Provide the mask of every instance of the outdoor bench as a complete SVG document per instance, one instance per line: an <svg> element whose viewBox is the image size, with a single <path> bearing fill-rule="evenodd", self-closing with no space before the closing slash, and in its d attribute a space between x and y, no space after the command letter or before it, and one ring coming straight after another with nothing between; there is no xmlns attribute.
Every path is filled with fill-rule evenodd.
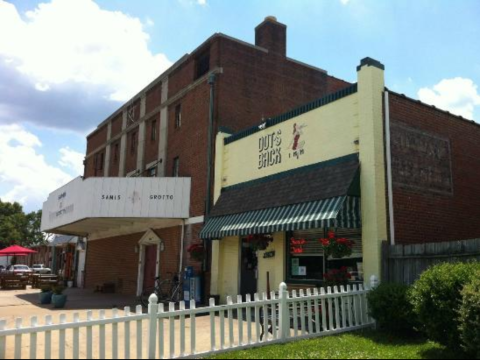
<svg viewBox="0 0 480 360"><path fill-rule="evenodd" d="M13 275L2 275L0 278L0 284L2 289L5 290L17 289L21 289L25 290L27 286L28 282L29 281L25 278L21 276Z"/></svg>

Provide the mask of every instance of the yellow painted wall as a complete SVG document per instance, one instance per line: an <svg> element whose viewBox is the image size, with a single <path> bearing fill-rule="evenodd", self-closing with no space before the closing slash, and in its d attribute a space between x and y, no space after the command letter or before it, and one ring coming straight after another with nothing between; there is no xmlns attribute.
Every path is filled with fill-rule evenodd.
<svg viewBox="0 0 480 360"><path fill-rule="evenodd" d="M240 265L239 261L240 253L240 237L228 237L221 240L219 244L218 261L219 265L218 276L218 292L222 303L226 303L226 296L235 296L239 294L239 279Z"/></svg>
<svg viewBox="0 0 480 360"><path fill-rule="evenodd" d="M363 256L364 278L368 282L372 274L380 278L381 272L381 242L388 239L387 224L386 183L385 161L383 107L384 75L384 70L371 66L362 66L358 74L358 85L360 137L361 190Z"/></svg>
<svg viewBox="0 0 480 360"><path fill-rule="evenodd" d="M222 187L226 187L293 169L348 155L359 151L355 142L359 137L358 108L358 94L353 94L329 104L239 140L225 146L223 154L222 183ZM275 133L275 142L274 151L281 150L281 163L259 169L259 157L261 153L259 147L260 140ZM304 154L297 158L293 156L293 151L289 149L293 139L294 124L304 127L299 141L304 143ZM281 144L276 146L280 138Z"/></svg>
<svg viewBox="0 0 480 360"><path fill-rule="evenodd" d="M285 264L286 260L285 247L285 233L274 233L274 240L265 251L258 251L258 273L257 292L262 293L267 291L267 272L270 272L270 290L274 291L278 290L280 283L285 281ZM263 258L265 252L269 252L271 251L275 251L275 257L267 259Z"/></svg>

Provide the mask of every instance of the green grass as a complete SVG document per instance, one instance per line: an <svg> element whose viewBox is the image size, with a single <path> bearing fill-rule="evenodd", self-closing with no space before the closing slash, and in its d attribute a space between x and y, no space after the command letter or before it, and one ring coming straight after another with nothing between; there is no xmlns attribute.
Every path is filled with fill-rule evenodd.
<svg viewBox="0 0 480 360"><path fill-rule="evenodd" d="M210 359L462 359L461 354L450 351L435 343L420 339L404 339L373 331L366 331L295 342L284 345L275 345L242 351L224 353Z"/></svg>

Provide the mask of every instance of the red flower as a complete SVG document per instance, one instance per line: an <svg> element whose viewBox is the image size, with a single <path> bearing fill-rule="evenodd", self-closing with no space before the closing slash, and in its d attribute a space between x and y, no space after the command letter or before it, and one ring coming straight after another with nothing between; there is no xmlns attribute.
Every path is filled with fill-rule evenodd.
<svg viewBox="0 0 480 360"><path fill-rule="evenodd" d="M329 239L333 239L337 236L336 235L334 231L329 231L328 233L328 237Z"/></svg>
<svg viewBox="0 0 480 360"><path fill-rule="evenodd" d="M330 245L330 241L327 239L321 239L321 242L323 246L328 246Z"/></svg>

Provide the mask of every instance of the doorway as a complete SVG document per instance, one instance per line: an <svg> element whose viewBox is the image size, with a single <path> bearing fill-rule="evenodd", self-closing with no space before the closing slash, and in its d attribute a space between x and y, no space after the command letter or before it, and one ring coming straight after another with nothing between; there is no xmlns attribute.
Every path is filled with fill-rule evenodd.
<svg viewBox="0 0 480 360"><path fill-rule="evenodd" d="M252 247L252 245L244 240L242 240L241 248L240 277L240 294L245 299L246 294L251 294L253 299L253 295L257 292L258 266L258 259L256 251Z"/></svg>
<svg viewBox="0 0 480 360"><path fill-rule="evenodd" d="M155 282L157 263L157 246L155 245L145 246L145 261L144 276L144 280L143 289L149 289L155 287Z"/></svg>

